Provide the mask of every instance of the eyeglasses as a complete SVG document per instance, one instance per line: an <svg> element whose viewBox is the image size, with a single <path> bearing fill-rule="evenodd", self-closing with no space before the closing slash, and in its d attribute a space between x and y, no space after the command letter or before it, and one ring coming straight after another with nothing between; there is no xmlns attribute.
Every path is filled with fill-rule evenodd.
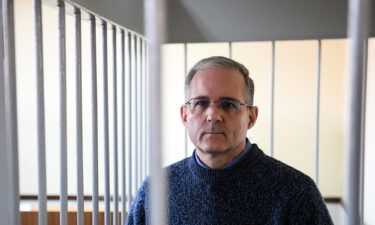
<svg viewBox="0 0 375 225"><path fill-rule="evenodd" d="M217 100L212 100L204 98L193 98L191 99L185 103L185 106L189 106L191 110L195 113L201 113L205 111L211 104L211 102L214 102L218 104L218 108L219 108L225 112L229 113L234 112L238 112L241 110L241 106L252 107L252 106L248 104L242 103L238 100L225 98Z"/></svg>

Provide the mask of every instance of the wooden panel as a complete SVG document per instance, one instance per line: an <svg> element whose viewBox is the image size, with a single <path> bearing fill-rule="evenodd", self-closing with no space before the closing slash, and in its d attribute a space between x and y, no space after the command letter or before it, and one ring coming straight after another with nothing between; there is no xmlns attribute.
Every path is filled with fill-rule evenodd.
<svg viewBox="0 0 375 225"><path fill-rule="evenodd" d="M38 212L36 211L28 211L26 212L21 212L21 225L37 225L38 223ZM48 224L51 225L59 225L59 211L49 211L48 214ZM68 224L71 225L77 225L77 213L74 211L69 211L68 214ZM84 224L87 225L91 225L92 223L92 212L87 210L84 214ZM99 225L104 225L104 212L99 212ZM111 225L113 222L113 211L111 214ZM119 212L119 222L121 219L121 212Z"/></svg>

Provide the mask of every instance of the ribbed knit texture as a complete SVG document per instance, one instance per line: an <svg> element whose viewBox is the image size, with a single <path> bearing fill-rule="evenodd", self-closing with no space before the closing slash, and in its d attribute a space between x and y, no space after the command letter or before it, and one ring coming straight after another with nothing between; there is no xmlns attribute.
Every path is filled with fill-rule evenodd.
<svg viewBox="0 0 375 225"><path fill-rule="evenodd" d="M167 168L169 176L169 224L178 225L186 224L195 225L231 225L252 224L256 225L271 224L333 224L325 204L314 182L309 177L279 161L265 155L254 143L250 151L235 165L227 169L205 169L198 165L193 156L176 163ZM139 190L128 217L127 224L149 224L149 200L148 191L149 181L147 177Z"/></svg>

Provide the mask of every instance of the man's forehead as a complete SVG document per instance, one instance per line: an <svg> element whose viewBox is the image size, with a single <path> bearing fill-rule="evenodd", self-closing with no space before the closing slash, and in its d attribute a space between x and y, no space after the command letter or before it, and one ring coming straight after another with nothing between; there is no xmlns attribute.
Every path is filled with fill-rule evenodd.
<svg viewBox="0 0 375 225"><path fill-rule="evenodd" d="M189 88L189 94L188 92L190 98L203 97L219 99L220 98L227 98L238 99L242 100L246 89L244 79L240 72L238 70L225 68L212 68L198 71L193 78Z"/></svg>

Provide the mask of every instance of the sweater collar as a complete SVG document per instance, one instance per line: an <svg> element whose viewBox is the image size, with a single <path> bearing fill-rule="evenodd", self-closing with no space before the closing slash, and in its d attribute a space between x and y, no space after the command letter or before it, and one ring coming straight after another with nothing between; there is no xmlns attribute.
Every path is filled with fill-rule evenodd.
<svg viewBox="0 0 375 225"><path fill-rule="evenodd" d="M191 172L199 179L203 182L217 181L221 181L225 180L226 181L235 180L241 177L242 173L247 170L251 167L255 166L256 157L264 153L258 148L256 144L251 144L249 151L246 152L243 157L241 157L237 163L228 168L217 169L205 168L199 165L195 157L195 154L193 153L188 162Z"/></svg>

